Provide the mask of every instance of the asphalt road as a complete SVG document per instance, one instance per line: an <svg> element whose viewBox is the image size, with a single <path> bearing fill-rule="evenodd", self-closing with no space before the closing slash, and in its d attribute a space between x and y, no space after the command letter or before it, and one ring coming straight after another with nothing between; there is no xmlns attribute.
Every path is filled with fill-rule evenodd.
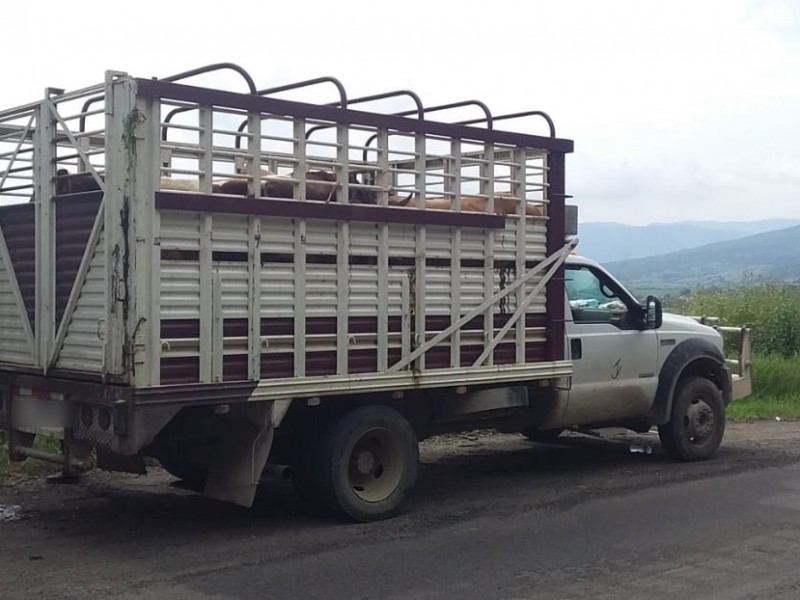
<svg viewBox="0 0 800 600"><path fill-rule="evenodd" d="M216 503L178 488L160 469L145 477L92 474L78 485L56 486L37 480L0 481L0 598L199 598L203 599L336 598L514 599L527 598L800 598L800 423L769 423L730 426L718 458L702 464L670 463L652 436L616 436L608 441L569 435L558 447L531 444L514 435L469 435L423 444L420 485L404 514L390 521L364 525L345 524L316 517L299 508L289 486L282 481L269 484L251 511ZM630 454L627 442L653 443L653 454Z"/></svg>

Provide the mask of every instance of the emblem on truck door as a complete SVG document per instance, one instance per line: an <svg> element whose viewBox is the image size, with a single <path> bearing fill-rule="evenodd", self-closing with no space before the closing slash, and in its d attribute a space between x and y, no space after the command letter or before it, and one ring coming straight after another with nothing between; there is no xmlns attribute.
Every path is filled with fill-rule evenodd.
<svg viewBox="0 0 800 600"><path fill-rule="evenodd" d="M619 358L614 364L612 370L612 372L611 376L613 380L617 379L621 371L621 358Z"/></svg>

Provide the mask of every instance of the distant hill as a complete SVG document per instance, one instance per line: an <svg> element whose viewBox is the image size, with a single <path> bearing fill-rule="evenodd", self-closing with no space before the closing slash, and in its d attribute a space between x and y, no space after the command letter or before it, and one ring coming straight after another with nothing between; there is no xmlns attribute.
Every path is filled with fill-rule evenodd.
<svg viewBox="0 0 800 600"><path fill-rule="evenodd" d="M674 223L656 223L645 226L634 226L608 222L595 222L581 223L578 228L579 252L602 263L660 255L676 251L749 236L799 225L800 220L778 219L748 222L687 221Z"/></svg>
<svg viewBox="0 0 800 600"><path fill-rule="evenodd" d="M694 287L698 285L737 284L752 281L777 281L800 282L800 225L736 239L719 242L698 247L646 258L606 262L605 266L626 285L639 288Z"/></svg>

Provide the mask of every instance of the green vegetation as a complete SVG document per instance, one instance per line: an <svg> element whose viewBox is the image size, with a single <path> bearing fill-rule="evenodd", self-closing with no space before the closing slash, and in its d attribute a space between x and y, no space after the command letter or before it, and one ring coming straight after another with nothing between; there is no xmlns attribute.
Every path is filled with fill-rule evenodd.
<svg viewBox="0 0 800 600"><path fill-rule="evenodd" d="M762 355L778 355L789 358L800 355L800 287L794 285L778 283L763 283L731 290L700 290L689 296L685 310L686 314L717 316L721 319L720 324L729 325L750 325L753 329L753 352Z"/></svg>
<svg viewBox="0 0 800 600"><path fill-rule="evenodd" d="M682 312L687 314L718 316L722 325L748 325L752 327L754 392L750 397L734 403L729 407L729 418L734 419L761 419L765 418L800 419L800 286L782 283L761 283L731 290L711 289L698 290L687 297ZM726 344L731 344L731 340L726 340Z"/></svg>
<svg viewBox="0 0 800 600"><path fill-rule="evenodd" d="M783 419L800 419L800 357L784 357L776 355L763 356L755 355L753 362L753 380L754 390L751 396L732 403L728 409L728 417L732 420L773 419L777 417Z"/></svg>

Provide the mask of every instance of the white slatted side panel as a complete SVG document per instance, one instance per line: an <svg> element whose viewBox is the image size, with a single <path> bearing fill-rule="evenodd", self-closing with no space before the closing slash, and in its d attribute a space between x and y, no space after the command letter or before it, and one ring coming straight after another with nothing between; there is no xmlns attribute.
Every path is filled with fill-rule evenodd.
<svg viewBox="0 0 800 600"><path fill-rule="evenodd" d="M401 316L407 308L403 304L403 296L402 291L403 287L402 280L408 280L407 275L394 274L390 274L388 284L388 312L390 317L394 317Z"/></svg>
<svg viewBox="0 0 800 600"><path fill-rule="evenodd" d="M452 249L453 243L452 241L451 228L435 227L427 227L427 240L426 257L438 259L450 259L452 255Z"/></svg>
<svg viewBox="0 0 800 600"><path fill-rule="evenodd" d="M198 319L200 315L200 270L198 261L162 260L161 267L160 305L162 319Z"/></svg>
<svg viewBox="0 0 800 600"><path fill-rule="evenodd" d="M295 280L294 265L290 263L282 263L266 262L262 264L261 281L261 318L282 318L293 317L295 302Z"/></svg>
<svg viewBox="0 0 800 600"><path fill-rule="evenodd" d="M512 216L506 217L506 225L504 229L495 231L494 246L494 255L496 261L515 261L516 255L517 225L519 218Z"/></svg>
<svg viewBox="0 0 800 600"><path fill-rule="evenodd" d="M337 277L335 264L308 264L306 268L306 296L305 301L307 317L330 317L336 315L337 297Z"/></svg>
<svg viewBox="0 0 800 600"><path fill-rule="evenodd" d="M475 228L463 228L461 236L461 256L463 260L478 260L482 261L485 257L485 239L484 230Z"/></svg>
<svg viewBox="0 0 800 600"><path fill-rule="evenodd" d="M349 277L349 306L350 316L375 316L377 313L378 297L378 287L377 270L374 266L362 265L352 265Z"/></svg>
<svg viewBox="0 0 800 600"><path fill-rule="evenodd" d="M324 220L307 220L306 251L309 255L323 254L325 255L336 256L337 250L337 241L338 231L336 225L336 221ZM335 264L330 268L335 271Z"/></svg>
<svg viewBox="0 0 800 600"><path fill-rule="evenodd" d="M271 254L288 254L290 255L294 253L294 233L296 225L296 220L272 218L263 218L261 229L261 252ZM262 271L262 282L264 273Z"/></svg>
<svg viewBox="0 0 800 600"><path fill-rule="evenodd" d="M432 315L449 315L450 313L452 286L451 281L452 281L451 272L449 267L428 267L426 270L426 284L425 289L426 313Z"/></svg>
<svg viewBox="0 0 800 600"><path fill-rule="evenodd" d="M462 267L461 274L461 301L462 315L477 307L484 301L484 280L482 267Z"/></svg>
<svg viewBox="0 0 800 600"><path fill-rule="evenodd" d="M160 244L162 250L182 249L196 251L200 249L200 214L183 211L178 212L160 211Z"/></svg>
<svg viewBox="0 0 800 600"><path fill-rule="evenodd" d="M538 219L529 219L526 230L525 251L527 261L539 261L546 259L546 221Z"/></svg>
<svg viewBox="0 0 800 600"><path fill-rule="evenodd" d="M372 223L352 222L350 225L350 254L354 256L377 256L378 232L378 225ZM373 271L377 272L377 268L373 267Z"/></svg>
<svg viewBox="0 0 800 600"><path fill-rule="evenodd" d="M212 233L212 252L233 252L246 253L248 250L248 224L246 216L213 214Z"/></svg>
<svg viewBox="0 0 800 600"><path fill-rule="evenodd" d="M544 313L546 309L545 305L546 301L545 288L543 288L534 300L527 307L526 312L531 313ZM526 298L532 291L534 287L541 281L542 277L541 275L537 275L523 285L525 290L524 294Z"/></svg>
<svg viewBox="0 0 800 600"><path fill-rule="evenodd" d="M242 318L248 318L248 266L246 261L231 262L227 261L214 261L214 272L220 277L222 285L221 292L221 299L222 313L225 319Z"/></svg>
<svg viewBox="0 0 800 600"><path fill-rule="evenodd" d="M24 307L19 307L12 290L12 272L0 257L0 361L21 364L32 364L33 357L26 333L25 322L29 319Z"/></svg>
<svg viewBox="0 0 800 600"><path fill-rule="evenodd" d="M106 260L104 235L101 235L95 248L86 277L77 302L75 310L69 323L63 345L56 362L56 367L91 372L103 372L104 340L106 336Z"/></svg>
<svg viewBox="0 0 800 600"><path fill-rule="evenodd" d="M415 227L411 225L395 224L390 224L388 228L389 232L389 257L414 257L415 253Z"/></svg>

